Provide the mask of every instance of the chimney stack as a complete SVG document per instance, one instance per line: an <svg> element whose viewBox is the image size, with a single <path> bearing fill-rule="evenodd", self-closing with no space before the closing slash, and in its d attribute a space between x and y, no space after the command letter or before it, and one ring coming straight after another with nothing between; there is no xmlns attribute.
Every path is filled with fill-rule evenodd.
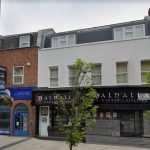
<svg viewBox="0 0 150 150"><path fill-rule="evenodd" d="M146 20L150 20L150 7L148 10L148 16L145 16L144 19Z"/></svg>

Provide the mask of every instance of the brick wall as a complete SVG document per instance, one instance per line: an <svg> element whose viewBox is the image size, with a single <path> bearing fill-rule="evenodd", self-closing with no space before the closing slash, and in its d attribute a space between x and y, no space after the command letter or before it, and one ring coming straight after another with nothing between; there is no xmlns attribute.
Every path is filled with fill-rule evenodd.
<svg viewBox="0 0 150 150"><path fill-rule="evenodd" d="M18 49L5 50L1 50L0 53L0 65L3 66L7 67L7 87L20 86L36 86L37 84L37 59L38 55L37 48L16 48ZM16 66L24 66L24 82L23 84L19 84L15 85L13 83L13 67L15 67ZM30 64L30 66L27 65L28 61Z"/></svg>
<svg viewBox="0 0 150 150"><path fill-rule="evenodd" d="M34 48L29 47L31 48L19 48L7 50L0 50L0 66L4 66L7 67L7 82L6 86L8 87L12 87L31 86L37 86L37 74L38 54L37 47L32 47ZM15 101L12 107L11 106L10 121L10 132L12 136L13 134L13 122L14 120L13 115L15 106L22 103L23 104L25 104L28 109L29 115L29 136L34 136L35 134L35 130L36 112L36 108L33 106L31 106L31 101L33 100L15 100ZM16 66L24 66L24 83L15 85L13 83L13 67L15 67ZM27 65L27 63L30 63L30 65Z"/></svg>

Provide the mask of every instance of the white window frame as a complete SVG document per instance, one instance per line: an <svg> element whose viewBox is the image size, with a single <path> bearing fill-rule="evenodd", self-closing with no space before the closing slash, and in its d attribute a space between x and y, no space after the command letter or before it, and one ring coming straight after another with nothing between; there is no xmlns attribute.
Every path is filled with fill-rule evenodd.
<svg viewBox="0 0 150 150"><path fill-rule="evenodd" d="M144 37L145 35L145 24L137 24L139 25L128 26L116 28L114 28L114 40L120 40L131 39L135 38ZM142 26L143 32L143 36L136 36L135 32L136 34L136 27L138 26ZM133 37L127 38L125 35L125 33L129 32L125 29L129 27L133 27L132 28ZM121 39L116 39L116 31L117 29L121 29L123 33L121 34L123 34L123 38Z"/></svg>
<svg viewBox="0 0 150 150"><path fill-rule="evenodd" d="M73 68L75 72L75 68L73 67L73 65L70 65L68 66L68 77L69 77L69 83L68 84L69 86L72 87L72 86L76 86L75 84L77 83L70 82L70 78L73 81L74 80L74 82L75 82L75 79L74 79L76 74L76 71L75 74L73 76L70 76L70 73L69 73L71 68ZM70 84L71 83L71 84Z"/></svg>
<svg viewBox="0 0 150 150"><path fill-rule="evenodd" d="M14 85L23 84L24 82L24 66L15 66L14 68L13 66L13 83ZM15 68L23 68L23 74L21 75L16 75L14 74L15 72ZM21 76L22 78L22 82L18 82L16 83L14 79L16 76Z"/></svg>
<svg viewBox="0 0 150 150"><path fill-rule="evenodd" d="M146 73L147 75L147 73L150 74L150 71L142 71L142 62L150 62L150 60L142 60L141 63L141 83L144 84L150 84L150 83L144 82L142 80L142 73Z"/></svg>
<svg viewBox="0 0 150 150"><path fill-rule="evenodd" d="M98 86L102 84L102 64L97 63L93 65L96 66L100 66L100 74L92 74L92 68L91 71L91 80L93 80L93 77L96 77L94 76L99 77L100 77L100 84L95 84L93 83L94 86Z"/></svg>
<svg viewBox="0 0 150 150"><path fill-rule="evenodd" d="M26 47L30 47L30 35L23 35L25 36L20 36L19 39L19 47L21 48ZM27 44L27 46L22 46L22 44ZM26 40L25 41L23 40L25 37Z"/></svg>
<svg viewBox="0 0 150 150"><path fill-rule="evenodd" d="M50 79L50 87L58 87L59 83L59 79L58 74L59 76L59 71L58 66L51 66L49 67ZM57 73L57 77L51 77L51 70L54 70L52 69L56 70L57 68L58 75ZM51 80L53 79L57 79L57 85L51 85Z"/></svg>
<svg viewBox="0 0 150 150"><path fill-rule="evenodd" d="M116 83L119 85L127 85L129 81L128 76L129 76L128 71L128 61L125 61L121 62L116 62ZM126 64L127 66L127 72L124 72L118 73L117 68L117 64ZM118 83L117 80L118 79L117 76L120 75L125 75L123 74L127 74L127 82L125 83Z"/></svg>
<svg viewBox="0 0 150 150"><path fill-rule="evenodd" d="M52 45L52 48L64 47L71 46L76 44L76 35L74 34L70 34L68 35L58 36L52 37L51 41ZM74 38L73 44L70 44L69 41L69 36L73 36ZM62 41L65 41L65 45L62 46L61 44L62 38L66 39ZM58 41L57 46L55 45L54 44L54 39L58 39L58 40L57 43Z"/></svg>

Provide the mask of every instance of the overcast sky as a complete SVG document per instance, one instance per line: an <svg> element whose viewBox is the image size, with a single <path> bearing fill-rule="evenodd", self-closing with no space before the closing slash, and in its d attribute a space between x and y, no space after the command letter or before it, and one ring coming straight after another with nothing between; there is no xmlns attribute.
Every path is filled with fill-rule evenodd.
<svg viewBox="0 0 150 150"><path fill-rule="evenodd" d="M0 35L6 35L22 33L33 32L43 29L49 28L53 28L57 32L67 31L72 30L99 26L123 22L143 19L147 14L150 7L150 0L1 0L1 7L0 30Z"/></svg>

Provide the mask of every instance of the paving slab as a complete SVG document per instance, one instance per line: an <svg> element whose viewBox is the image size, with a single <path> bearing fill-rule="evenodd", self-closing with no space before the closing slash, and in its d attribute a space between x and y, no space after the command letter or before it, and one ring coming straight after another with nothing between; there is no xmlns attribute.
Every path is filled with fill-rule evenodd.
<svg viewBox="0 0 150 150"><path fill-rule="evenodd" d="M0 150L69 150L68 145L65 144L65 142L61 141L43 140L35 138L30 138L14 137L0 136ZM82 143L78 146L73 148L75 149L72 150L150 150L150 148L134 147L133 146L131 147L127 145L121 146L102 144L104 143L96 144L92 144ZM16 141L21 141L16 144L13 145L12 143L18 142ZM1 139L4 142L3 144L1 141ZM10 142L12 145L9 146ZM8 146L7 148L6 146L7 144ZM4 146L5 145L5 148Z"/></svg>

